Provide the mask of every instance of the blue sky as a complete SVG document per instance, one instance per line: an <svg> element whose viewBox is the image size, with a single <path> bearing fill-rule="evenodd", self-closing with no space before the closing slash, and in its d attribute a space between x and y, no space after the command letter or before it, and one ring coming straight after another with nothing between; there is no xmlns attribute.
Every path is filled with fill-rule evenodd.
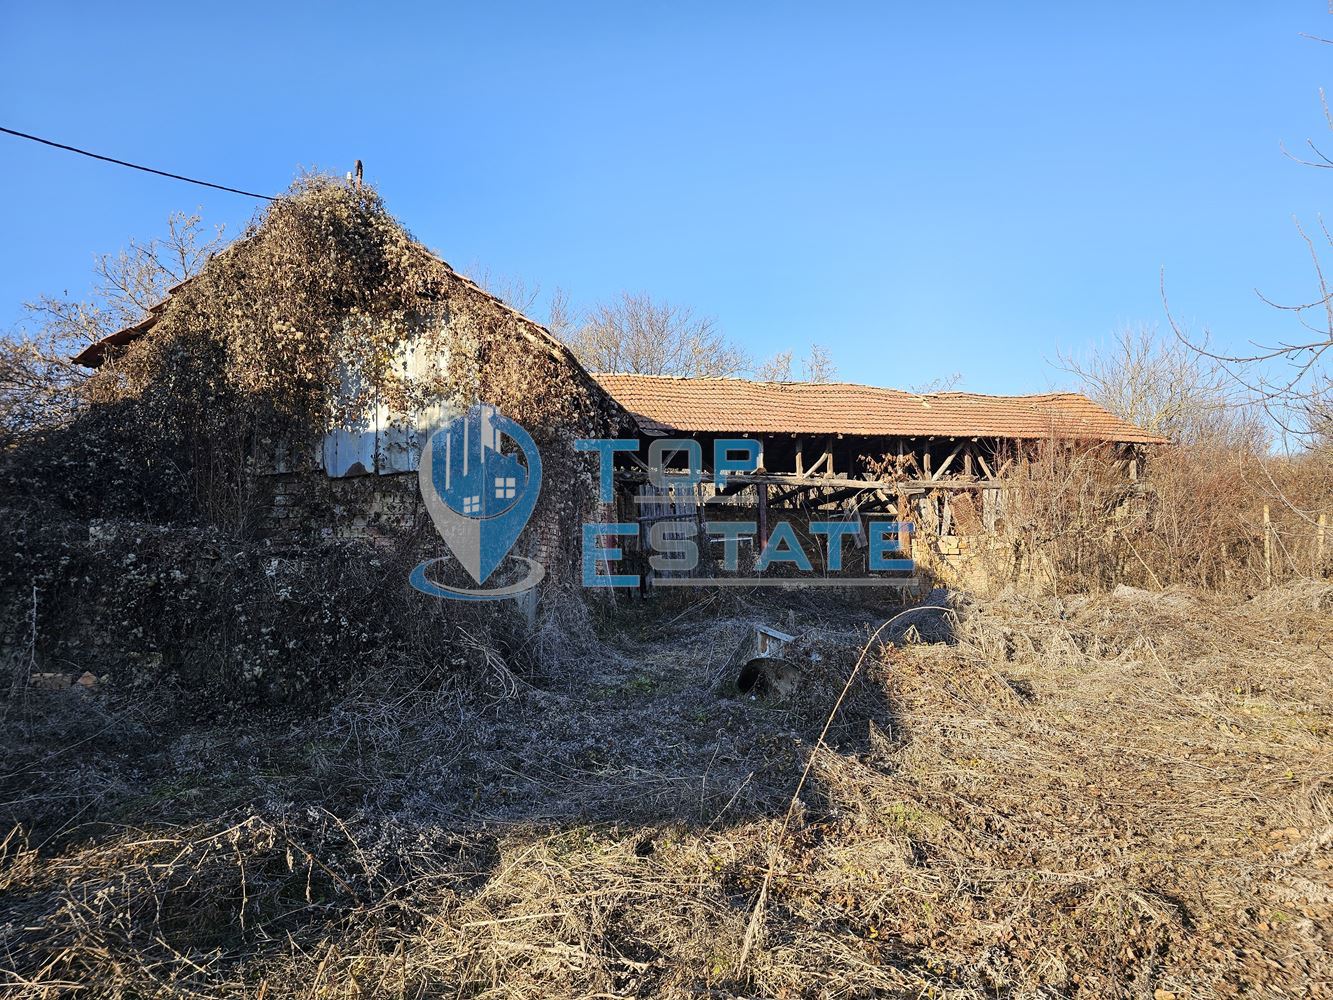
<svg viewBox="0 0 1333 1000"><path fill-rule="evenodd" d="M396 216L453 264L568 290L582 304L633 289L691 306L757 355L825 343L846 379L906 387L959 371L963 388L986 392L1040 391L1063 380L1047 363L1057 349L1082 350L1126 324L1164 323L1158 273L1162 270L1176 316L1228 346L1289 331L1288 320L1256 300L1255 287L1280 299L1312 299L1313 277L1292 216L1316 225L1333 175L1291 163L1280 150L1326 134L1318 87L1333 84L1333 48L1299 36L1333 33L1323 0L1275 3L727 4L244 5L208 10L194 5L16 4L0 5L0 125L243 189L278 193L302 164L344 173L359 156ZM83 291L93 255L158 232L170 210L190 209L237 232L257 207L251 201L102 164L1 135L0 328L20 322L22 302L42 292Z"/></svg>

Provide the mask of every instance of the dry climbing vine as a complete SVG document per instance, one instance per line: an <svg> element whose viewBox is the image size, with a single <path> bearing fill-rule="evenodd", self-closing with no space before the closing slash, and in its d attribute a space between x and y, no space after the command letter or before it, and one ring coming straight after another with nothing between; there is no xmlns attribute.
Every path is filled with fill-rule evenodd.
<svg viewBox="0 0 1333 1000"><path fill-rule="evenodd" d="M397 414L411 414L432 403L483 401L497 405L529 430L542 452L546 483L536 518L559 525L559 537L572 538L591 498L592 472L572 448L573 438L613 433L625 417L550 334L477 287L429 251L389 214L373 188L354 189L326 176L305 177L250 225L242 237L210 259L200 273L174 291L151 329L106 363L89 382L87 412L76 434L107 433L121 492L137 483L160 499L167 479L182 496L178 511L230 526L250 525L263 498L254 493L253 459L260 443L281 440L310 454L321 434L333 427L357 427L377 405ZM151 507L153 498L146 496L121 508ZM405 366L411 353L427 361Z"/></svg>

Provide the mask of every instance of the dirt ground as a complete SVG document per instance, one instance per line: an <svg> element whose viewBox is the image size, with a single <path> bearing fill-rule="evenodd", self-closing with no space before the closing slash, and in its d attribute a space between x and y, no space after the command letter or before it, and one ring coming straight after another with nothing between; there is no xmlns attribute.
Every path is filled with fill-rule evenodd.
<svg viewBox="0 0 1333 1000"><path fill-rule="evenodd" d="M278 714L183 723L105 689L23 693L5 702L0 767L0 979L15 996L766 997L1326 997L1333 985L1333 586L1298 583L1248 600L1137 591L1059 599L1008 594L977 603L946 594L875 633L900 607L822 595L713 593L625 606L594 624L571 612L544 625L561 633L562 660L542 673L520 676L518 651L485 650L485 668L461 679L424 668L416 677L373 677L328 710L295 718ZM761 623L798 637L783 652L801 678L792 693L737 692L735 652Z"/></svg>

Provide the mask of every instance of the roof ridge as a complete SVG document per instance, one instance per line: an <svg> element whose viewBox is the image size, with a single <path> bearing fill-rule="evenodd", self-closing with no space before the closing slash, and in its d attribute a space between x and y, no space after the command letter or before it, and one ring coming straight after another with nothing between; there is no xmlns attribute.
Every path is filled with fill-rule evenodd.
<svg viewBox="0 0 1333 1000"><path fill-rule="evenodd" d="M802 387L815 389L855 388L900 394L914 399L969 398L992 400L1006 400L1078 398L1093 402L1086 394L1071 390L1031 393L986 393L964 390L950 390L922 393L897 387L845 381L814 382L803 380L787 380L781 381L753 379L735 376L690 376L616 371L618 372L589 372L596 378L620 378L664 381L693 384L708 382L723 382L746 386Z"/></svg>

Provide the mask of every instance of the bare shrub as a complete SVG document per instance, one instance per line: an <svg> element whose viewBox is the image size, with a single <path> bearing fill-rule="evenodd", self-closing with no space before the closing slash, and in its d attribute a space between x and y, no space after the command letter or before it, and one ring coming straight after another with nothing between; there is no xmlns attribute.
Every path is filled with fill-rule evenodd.
<svg viewBox="0 0 1333 1000"><path fill-rule="evenodd" d="M1282 459L1244 447L1225 449L1212 442L1165 448L1150 459L1136 483L1127 479L1125 462L1106 446L1089 447L1052 439L1017 457L1004 496L996 543L984 557L995 578L1061 592L1108 588L1123 583L1159 590L1174 585L1249 592L1266 586L1270 578L1319 577L1328 572L1328 542L1320 562L1317 511L1333 509L1333 491L1323 467L1300 456Z"/></svg>
<svg viewBox="0 0 1333 1000"><path fill-rule="evenodd" d="M1098 588L1123 571L1121 532L1126 521L1133 517L1131 492L1109 446L1086 446L1053 438L1037 443L1034 451L1017 451L1011 457L1013 467L1004 496L1004 517L998 528L1010 563L1006 577L1062 589Z"/></svg>
<svg viewBox="0 0 1333 1000"><path fill-rule="evenodd" d="M1111 455L1045 446L1029 461L1019 462L1019 486L1008 502L1010 530L1018 526L1023 537L1015 542L1016 564L1024 554L1040 553L1039 561L1067 587L1130 582L1159 589L1168 585L1253 589L1290 576L1319 576L1327 570L1319 551L1318 515L1333 513L1330 466L1315 446L1283 454L1274 450L1260 387L1237 382L1233 364L1179 337L1164 338L1151 328L1120 330L1109 346L1080 359L1062 354L1060 365L1079 379L1081 390L1122 418L1170 439L1171 444L1154 448L1142 470L1142 483L1131 488Z"/></svg>

